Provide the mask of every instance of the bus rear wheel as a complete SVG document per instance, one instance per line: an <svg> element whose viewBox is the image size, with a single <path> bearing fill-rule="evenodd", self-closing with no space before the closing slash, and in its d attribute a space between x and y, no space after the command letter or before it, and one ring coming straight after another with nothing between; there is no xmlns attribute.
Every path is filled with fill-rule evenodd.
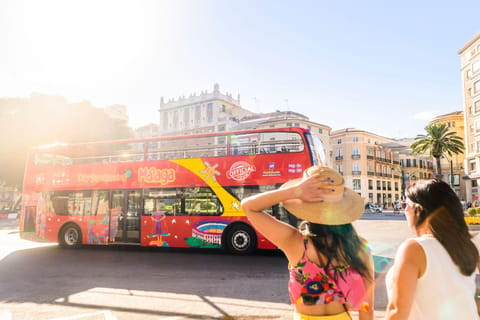
<svg viewBox="0 0 480 320"><path fill-rule="evenodd" d="M226 238L226 247L228 251L234 254L250 254L256 249L257 245L257 238L254 230L250 227L244 224L238 224L231 227L228 231Z"/></svg>
<svg viewBox="0 0 480 320"><path fill-rule="evenodd" d="M61 247L66 248L78 248L81 244L82 238L82 234L80 229L77 225L73 224L68 224L62 228L59 234L59 243Z"/></svg>

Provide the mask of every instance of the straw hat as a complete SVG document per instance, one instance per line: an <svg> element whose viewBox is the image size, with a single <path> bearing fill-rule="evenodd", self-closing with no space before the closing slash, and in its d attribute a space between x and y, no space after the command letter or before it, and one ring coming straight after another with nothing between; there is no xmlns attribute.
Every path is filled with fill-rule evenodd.
<svg viewBox="0 0 480 320"><path fill-rule="evenodd" d="M352 190L344 186L344 179L340 174L331 168L320 166L314 166L305 170L302 178L291 180L283 184L280 188L284 188L295 184L302 180L314 175L318 174L323 178L329 178L331 182L326 187L333 191L325 196L323 202L305 202L300 199L291 199L283 202L283 206L291 213L300 219L315 223L329 225L338 225L350 223L360 218L364 212L364 201L362 197Z"/></svg>

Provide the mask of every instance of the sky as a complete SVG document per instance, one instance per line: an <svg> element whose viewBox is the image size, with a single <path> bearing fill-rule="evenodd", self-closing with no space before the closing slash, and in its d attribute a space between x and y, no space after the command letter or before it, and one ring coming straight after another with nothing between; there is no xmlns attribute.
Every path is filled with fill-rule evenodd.
<svg viewBox="0 0 480 320"><path fill-rule="evenodd" d="M391 138L413 137L424 132L424 128L433 117L463 109L459 50L480 31L480 1L405 0L401 1L360 1L248 0L238 1L216 0L0 0L0 98L28 97L33 93L62 96L70 102L88 101L99 108L118 104L126 106L130 125L134 128L159 121L158 110L161 96L166 100L204 91L211 92L215 83L219 83L221 92L240 96L242 107L254 112L294 111L308 116L311 121L326 125L333 129L356 128Z"/></svg>

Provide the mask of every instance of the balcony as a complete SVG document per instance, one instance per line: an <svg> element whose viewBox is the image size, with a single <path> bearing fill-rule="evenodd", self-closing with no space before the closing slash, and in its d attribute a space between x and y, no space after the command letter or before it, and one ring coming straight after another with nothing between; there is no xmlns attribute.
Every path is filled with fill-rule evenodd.
<svg viewBox="0 0 480 320"><path fill-rule="evenodd" d="M358 154L353 154L352 157L352 159L360 159L360 155Z"/></svg>
<svg viewBox="0 0 480 320"><path fill-rule="evenodd" d="M361 171L352 171L352 175L361 175Z"/></svg>
<svg viewBox="0 0 480 320"><path fill-rule="evenodd" d="M373 160L374 158L375 157L371 155L367 155L367 159L369 160Z"/></svg>
<svg viewBox="0 0 480 320"><path fill-rule="evenodd" d="M336 160L338 161L343 160L343 156L336 156L335 159Z"/></svg>
<svg viewBox="0 0 480 320"><path fill-rule="evenodd" d="M371 171L367 171L367 175L370 176L374 176L375 174L375 173Z"/></svg>

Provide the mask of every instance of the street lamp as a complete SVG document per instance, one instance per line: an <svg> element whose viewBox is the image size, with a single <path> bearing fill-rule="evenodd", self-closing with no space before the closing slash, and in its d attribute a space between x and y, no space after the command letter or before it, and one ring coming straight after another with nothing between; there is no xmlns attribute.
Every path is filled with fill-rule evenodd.
<svg viewBox="0 0 480 320"><path fill-rule="evenodd" d="M453 161L451 158L450 163L450 183L452 190L454 187L454 182L453 167Z"/></svg>

